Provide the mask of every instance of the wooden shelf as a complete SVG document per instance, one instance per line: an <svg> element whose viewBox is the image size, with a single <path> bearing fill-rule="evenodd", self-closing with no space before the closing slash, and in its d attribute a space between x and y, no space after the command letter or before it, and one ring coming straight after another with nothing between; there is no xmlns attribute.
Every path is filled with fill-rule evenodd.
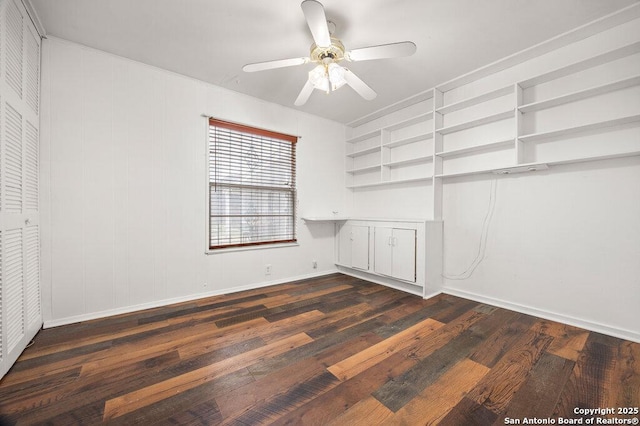
<svg viewBox="0 0 640 426"><path fill-rule="evenodd" d="M347 186L347 188L353 189L373 187L407 183L413 182L430 181L432 180L432 176L427 176L429 177L424 177L405 179L386 181L380 181L372 183L353 185Z"/></svg>
<svg viewBox="0 0 640 426"><path fill-rule="evenodd" d="M433 132L428 132L421 134L415 136L397 140L381 145L385 147L391 148L408 144L424 140L433 139Z"/></svg>
<svg viewBox="0 0 640 426"><path fill-rule="evenodd" d="M640 52L640 42L636 42L617 49L576 62L566 66L561 67L533 78L522 81L518 84L523 88L527 88L585 70L596 66L632 55L636 53Z"/></svg>
<svg viewBox="0 0 640 426"><path fill-rule="evenodd" d="M505 96L513 93L514 85L510 85L505 87L488 92L441 107L435 111L441 114L447 114L456 111L490 100Z"/></svg>
<svg viewBox="0 0 640 426"><path fill-rule="evenodd" d="M514 139L509 139L500 141L483 144L464 148L452 150L444 151L435 154L435 155L443 158L464 155L476 152L483 151L511 146L514 146Z"/></svg>
<svg viewBox="0 0 640 426"><path fill-rule="evenodd" d="M514 117L514 110L511 110L495 114L494 114L477 119L465 122L455 125L445 127L435 130L439 133L443 135L460 131L475 127L510 118Z"/></svg>
<svg viewBox="0 0 640 426"><path fill-rule="evenodd" d="M349 170L345 171L348 173L356 174L357 173L362 173L364 172L378 169L379 170L381 166L378 164L376 165L374 165L356 168Z"/></svg>
<svg viewBox="0 0 640 426"><path fill-rule="evenodd" d="M635 77L628 78L578 91L549 99L520 106L519 110L524 113L536 111L584 99L606 93L634 86L640 84L640 76L633 76Z"/></svg>
<svg viewBox="0 0 640 426"><path fill-rule="evenodd" d="M380 151L380 146L377 146L373 147L361 150L348 154L347 153L347 157L355 157L364 155L376 152L376 151Z"/></svg>
<svg viewBox="0 0 640 426"><path fill-rule="evenodd" d="M385 163L383 163L383 166L389 167L393 167L420 163L427 163L433 161L433 157L430 155L426 156L417 157L409 159L393 161Z"/></svg>
<svg viewBox="0 0 640 426"><path fill-rule="evenodd" d="M519 136L518 139L523 142L535 141L560 137L572 134L593 131L609 127L618 126L640 121L640 114L636 115L609 120L578 126L552 131L531 134Z"/></svg>

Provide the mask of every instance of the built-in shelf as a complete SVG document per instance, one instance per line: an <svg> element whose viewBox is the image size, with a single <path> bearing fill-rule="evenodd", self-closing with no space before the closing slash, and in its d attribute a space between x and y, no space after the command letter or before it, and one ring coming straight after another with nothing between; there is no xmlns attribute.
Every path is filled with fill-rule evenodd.
<svg viewBox="0 0 640 426"><path fill-rule="evenodd" d="M548 169L549 162L544 163L532 163L512 165L496 168L497 167L478 169L469 171L446 173L439 174L434 177L438 178L449 178L491 173L503 175L506 175L514 173L533 172ZM509 171L506 173L503 171Z"/></svg>
<svg viewBox="0 0 640 426"><path fill-rule="evenodd" d="M467 176L479 174L483 174L490 173L497 168L493 167L491 168L486 168L474 170L458 172L437 174L433 177L438 178L447 178L463 176Z"/></svg>
<svg viewBox="0 0 640 426"><path fill-rule="evenodd" d="M358 136L347 139L346 143L351 143L351 144L359 142L379 136L383 130L386 131L393 131L413 125L421 122L425 122L433 118L433 112L427 112L409 118L401 121L390 124L374 130L369 131Z"/></svg>
<svg viewBox="0 0 640 426"><path fill-rule="evenodd" d="M364 149L351 153L347 154L347 157L355 157L364 155L376 152L376 151L380 151L380 146L375 146L368 148Z"/></svg>
<svg viewBox="0 0 640 426"><path fill-rule="evenodd" d="M421 163L426 163L432 161L433 157L430 155L426 156L422 156L408 159L392 161L384 163L383 162L383 166L392 167Z"/></svg>
<svg viewBox="0 0 640 426"><path fill-rule="evenodd" d="M427 177L423 177L406 179L391 180L385 181L380 181L369 183L359 184L347 186L347 187L352 189L357 188L363 188L380 186L384 186L414 182L429 181L433 180L431 175Z"/></svg>
<svg viewBox="0 0 640 426"><path fill-rule="evenodd" d="M470 171L448 173L444 173L435 175L436 178L449 178L481 174L492 173L498 171L512 168L517 169L524 168L529 169L526 171L538 171L547 169L549 166L553 166L571 164L594 161L598 161L621 158L636 156L640 156L640 150L639 150L610 154L606 154L594 156L581 157L558 160L539 162L525 163L498 168L481 169Z"/></svg>
<svg viewBox="0 0 640 426"><path fill-rule="evenodd" d="M504 87L469 98L438 108L436 111L441 114L446 114L466 108L481 103L504 96L514 93L514 88L513 84L508 86Z"/></svg>
<svg viewBox="0 0 640 426"><path fill-rule="evenodd" d="M383 144L383 147L391 148L408 144L424 140L433 139L433 132L427 132L414 136L397 140Z"/></svg>
<svg viewBox="0 0 640 426"><path fill-rule="evenodd" d="M617 49L612 50L568 65L520 82L520 87L527 88L579 72L596 66L632 55L640 52L640 42L636 42Z"/></svg>
<svg viewBox="0 0 640 426"><path fill-rule="evenodd" d="M388 161L374 166L356 166L351 162L346 166L352 168L346 170L348 183L347 188L354 189L432 180L433 176L431 170L409 169L412 164L428 163L433 161L433 155L422 155L431 151L431 147L427 145L426 141L433 139L434 135L431 130L432 126L429 122L434 116L432 111L413 115L407 118L391 123L348 140L349 143L354 143L377 137L377 145L347 154L348 159L375 153L383 154L383 158L389 158L396 157L394 149L404 145L415 144L408 148L416 157L403 160ZM406 178L392 180L388 180L390 168L395 172L393 173ZM357 174L371 172L369 175L363 176ZM394 134L394 132L402 130L401 134ZM375 176L375 171L378 171L378 176ZM401 169L408 166L406 170Z"/></svg>
<svg viewBox="0 0 640 426"><path fill-rule="evenodd" d="M345 221L349 219L348 217L334 216L319 216L315 217L306 216L301 218L306 222L330 222L341 221Z"/></svg>
<svg viewBox="0 0 640 426"><path fill-rule="evenodd" d="M511 110L499 113L490 115L473 120L461 123L454 125L441 128L435 131L441 134L448 134L483 125L510 118L514 117L514 110Z"/></svg>
<svg viewBox="0 0 640 426"><path fill-rule="evenodd" d="M531 134L519 136L519 140L523 142L535 141L540 140L556 138L577 133L582 133L589 132L609 127L618 126L640 121L640 114L609 120L572 127L551 131Z"/></svg>
<svg viewBox="0 0 640 426"><path fill-rule="evenodd" d="M378 170L380 169L380 165L378 163L377 165L373 165L351 169L346 171L348 173L354 174L361 173L374 170Z"/></svg>
<svg viewBox="0 0 640 426"><path fill-rule="evenodd" d="M413 125L421 122L425 122L433 118L433 112L427 112L392 124L383 127L383 130L393 131Z"/></svg>
<svg viewBox="0 0 640 426"><path fill-rule="evenodd" d="M559 96L546 100L535 102L520 106L519 109L521 112L526 113L541 110L568 103L577 101L602 94L624 89L630 87L635 86L640 84L640 76L633 76L635 77L628 78L578 91Z"/></svg>
<svg viewBox="0 0 640 426"><path fill-rule="evenodd" d="M607 154L570 159L566 159L546 162L546 164L551 165L558 165L578 163L584 162L605 160L636 156L640 156L640 150L633 150L635 151L620 152L622 153Z"/></svg>
<svg viewBox="0 0 640 426"><path fill-rule="evenodd" d="M380 135L380 129L375 129L377 130L370 131L358 136L349 139L348 138L346 142L352 144L373 138Z"/></svg>
<svg viewBox="0 0 640 426"><path fill-rule="evenodd" d="M640 147L634 140L640 119L636 94L640 81L640 71L632 68L640 52L640 40L627 44L601 49L589 56L587 51L575 51L584 56L567 56L567 61L550 62L543 72L536 71L538 65L518 70L521 80L507 80L507 75L499 75L501 88L492 83L479 81L472 95L461 100L457 95L468 96L468 92L446 92L471 82L471 77L463 77L430 90L427 98L432 100L430 107L425 103L423 108L433 112L417 113L394 122L377 113L370 115L388 123L374 130L364 125L357 130L366 132L348 140L357 151L346 156L354 158L371 153L371 158L361 158L377 165L363 167L356 161L347 161L347 181L351 189L398 185L414 182L433 184L434 217L441 215L442 179L491 173L500 174L532 173L556 165L602 160L640 155ZM575 77L577 82L584 76L587 80L597 73L600 80L591 82L592 86L585 86L569 89L566 79ZM582 137L621 130L631 130L618 133L622 141L611 141L608 137L590 138L582 143ZM606 101L616 104L609 111L607 105L595 105L596 97L610 93ZM568 107L555 109L556 114L529 114L563 105ZM537 141L545 141L545 150L533 145ZM463 110L465 117L448 114ZM621 69L622 59L628 71ZM477 132L462 132L476 128ZM522 102L530 96L533 101ZM445 105L445 100L454 100ZM597 114L600 107L603 114Z"/></svg>
<svg viewBox="0 0 640 426"><path fill-rule="evenodd" d="M470 154L475 152L486 151L502 148L514 146L514 138L505 140L482 144L453 150L449 150L436 153L436 156L443 157L443 158L464 155Z"/></svg>

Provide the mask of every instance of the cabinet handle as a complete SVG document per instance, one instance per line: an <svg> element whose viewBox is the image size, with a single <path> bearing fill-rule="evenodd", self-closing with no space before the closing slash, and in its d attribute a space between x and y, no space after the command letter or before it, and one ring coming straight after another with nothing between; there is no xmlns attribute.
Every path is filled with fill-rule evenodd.
<svg viewBox="0 0 640 426"><path fill-rule="evenodd" d="M393 238L391 235L388 239L388 244L389 246L393 246Z"/></svg>

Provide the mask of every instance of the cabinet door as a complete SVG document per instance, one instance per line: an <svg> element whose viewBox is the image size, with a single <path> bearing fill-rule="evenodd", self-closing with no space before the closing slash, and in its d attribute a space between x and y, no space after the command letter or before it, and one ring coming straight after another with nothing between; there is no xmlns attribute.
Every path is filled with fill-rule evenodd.
<svg viewBox="0 0 640 426"><path fill-rule="evenodd" d="M351 252L352 240L351 225L344 224L340 229L338 233L339 242L338 249L338 264L345 266L351 266Z"/></svg>
<svg viewBox="0 0 640 426"><path fill-rule="evenodd" d="M392 276L399 279L412 282L416 282L416 231L411 229L393 229L392 234Z"/></svg>
<svg viewBox="0 0 640 426"><path fill-rule="evenodd" d="M375 272L383 275L392 276L392 258L393 228L377 227L375 228L374 259L374 270Z"/></svg>
<svg viewBox="0 0 640 426"><path fill-rule="evenodd" d="M369 269L369 227L365 226L353 225L351 228L352 243L351 248L351 266L358 269L367 270Z"/></svg>

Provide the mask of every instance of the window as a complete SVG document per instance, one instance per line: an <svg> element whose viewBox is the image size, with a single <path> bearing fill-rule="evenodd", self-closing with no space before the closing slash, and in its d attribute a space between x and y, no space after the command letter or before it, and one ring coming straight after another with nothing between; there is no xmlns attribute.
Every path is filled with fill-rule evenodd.
<svg viewBox="0 0 640 426"><path fill-rule="evenodd" d="M296 166L296 137L222 121L210 118L209 126L209 249L217 249L255 245L296 242L295 214L296 186L295 180Z"/></svg>

